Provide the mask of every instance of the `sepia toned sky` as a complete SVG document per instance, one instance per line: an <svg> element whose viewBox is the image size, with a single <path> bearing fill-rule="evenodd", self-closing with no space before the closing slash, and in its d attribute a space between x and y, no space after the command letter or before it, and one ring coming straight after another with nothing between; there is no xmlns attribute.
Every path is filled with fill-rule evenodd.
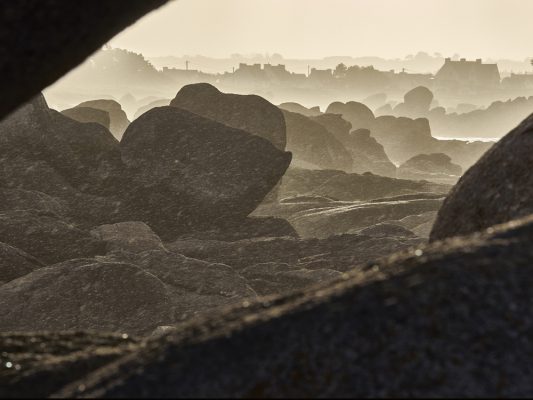
<svg viewBox="0 0 533 400"><path fill-rule="evenodd" d="M321 58L327 56L364 56L401 57L420 51L437 52L451 56L456 53L469 58L505 58L522 59L533 56L532 38L533 34L533 0L173 0L170 4L151 14L109 42L114 47L127 48L149 56L184 55L203 55L217 57L226 57L232 54L279 53L288 58Z"/></svg>

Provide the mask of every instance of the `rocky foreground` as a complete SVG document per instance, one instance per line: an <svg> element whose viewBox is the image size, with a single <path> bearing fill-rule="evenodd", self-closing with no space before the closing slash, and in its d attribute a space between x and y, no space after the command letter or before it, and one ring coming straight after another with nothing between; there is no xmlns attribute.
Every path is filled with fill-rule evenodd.
<svg viewBox="0 0 533 400"><path fill-rule="evenodd" d="M356 159L354 136L369 139L366 131L345 134L348 127L338 115L305 116L281 110L256 96L225 95L204 84L183 89L170 104L147 111L126 127L119 142L110 131L114 115L94 112L99 103L81 104L76 113L51 111L41 95L0 123L0 396L116 397L457 396L523 396L533 393L530 367L532 330L530 261L533 233L527 175L530 123L529 119L488 152L454 187L441 183L346 171ZM458 172L448 157L435 154L406 162L405 171L434 168ZM353 122L378 123L356 104L334 105ZM390 165L380 157L364 161L376 167ZM299 131L311 133L309 146L304 147ZM321 169L305 168L305 161L323 164ZM99 121L79 122L81 114ZM351 164L343 170L334 169L340 163ZM384 151L370 141L378 156Z"/></svg>

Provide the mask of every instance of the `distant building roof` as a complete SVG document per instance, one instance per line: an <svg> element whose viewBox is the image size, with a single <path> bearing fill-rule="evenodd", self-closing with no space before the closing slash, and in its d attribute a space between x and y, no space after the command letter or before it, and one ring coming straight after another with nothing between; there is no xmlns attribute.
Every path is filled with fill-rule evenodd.
<svg viewBox="0 0 533 400"><path fill-rule="evenodd" d="M449 58L446 58L445 63L435 76L435 80L438 82L469 84L484 86L498 85L501 79L499 70L497 64L484 64L480 58L474 61L468 61L465 59L461 59L458 61L453 61Z"/></svg>

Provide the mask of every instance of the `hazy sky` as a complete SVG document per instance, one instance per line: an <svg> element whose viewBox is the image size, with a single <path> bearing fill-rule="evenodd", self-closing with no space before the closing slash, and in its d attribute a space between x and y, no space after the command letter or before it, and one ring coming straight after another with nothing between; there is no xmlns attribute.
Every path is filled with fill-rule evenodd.
<svg viewBox="0 0 533 400"><path fill-rule="evenodd" d="M374 55L386 57L400 57L420 51L437 52L450 56L456 53L469 58L483 57L524 59L533 55L532 41L533 35L533 0L174 0L167 6L149 15L111 41L111 46L131 49L149 56L198 54L225 58L231 54L276 53L295 58L317 58L340 55L353 56Z"/></svg>

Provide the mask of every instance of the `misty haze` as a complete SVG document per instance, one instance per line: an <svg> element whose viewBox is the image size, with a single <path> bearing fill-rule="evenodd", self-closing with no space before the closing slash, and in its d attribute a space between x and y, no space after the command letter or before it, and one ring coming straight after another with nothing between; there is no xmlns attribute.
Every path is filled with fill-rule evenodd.
<svg viewBox="0 0 533 400"><path fill-rule="evenodd" d="M533 53L531 48L533 4L522 0L185 0L117 0L109 2L25 1L2 4L0 75L5 94L0 114L0 397L156 397L201 398L254 397L523 397L532 395L533 319L532 273L533 257Z"/></svg>

